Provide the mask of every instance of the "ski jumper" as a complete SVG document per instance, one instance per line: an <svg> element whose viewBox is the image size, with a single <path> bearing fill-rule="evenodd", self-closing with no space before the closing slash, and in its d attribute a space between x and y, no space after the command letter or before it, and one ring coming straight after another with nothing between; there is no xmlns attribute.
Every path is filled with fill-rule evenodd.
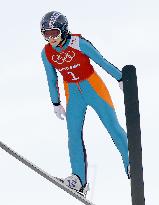
<svg viewBox="0 0 159 205"><path fill-rule="evenodd" d="M61 73L63 77L66 99L66 115L68 134L68 143L69 153L72 171L72 174L79 176L83 185L87 184L87 160L85 147L83 139L83 128L87 106L89 105L95 110L103 124L107 130L120 153L123 161L126 173L127 173L127 168L129 164L127 136L125 132L118 122L113 103L108 90L105 84L95 71L93 67L90 63L90 58L118 81L120 81L122 77L121 71L119 70L113 65L107 61L91 43L79 35L71 34L70 38L65 43L62 48L58 47L53 47L49 44L46 45L42 51L42 59L46 72L48 83L51 99L54 105L60 104L60 98L58 86L58 81L57 70Z"/></svg>

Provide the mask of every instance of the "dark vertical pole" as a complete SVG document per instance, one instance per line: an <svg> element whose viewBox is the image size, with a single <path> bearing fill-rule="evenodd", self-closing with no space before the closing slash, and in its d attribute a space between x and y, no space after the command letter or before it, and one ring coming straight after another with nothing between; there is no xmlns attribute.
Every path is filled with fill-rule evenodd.
<svg viewBox="0 0 159 205"><path fill-rule="evenodd" d="M128 141L129 157L130 163L131 183L131 187L132 205L145 205L143 176L142 157L141 136L140 123L139 104L138 95L138 88L137 83L136 68L132 65L128 65L123 68L122 72L123 84L124 97L125 109L126 121L127 129Z"/></svg>

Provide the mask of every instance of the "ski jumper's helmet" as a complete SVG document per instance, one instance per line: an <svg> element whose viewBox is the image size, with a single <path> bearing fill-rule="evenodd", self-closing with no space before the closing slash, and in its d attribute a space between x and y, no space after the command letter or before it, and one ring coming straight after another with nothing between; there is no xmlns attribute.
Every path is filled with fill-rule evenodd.
<svg viewBox="0 0 159 205"><path fill-rule="evenodd" d="M65 16L59 12L55 11L51 11L51 12L46 13L43 17L40 23L41 31L41 32L44 36L44 33L46 30L57 29L55 28L60 29L61 33L61 38L63 39L67 38L69 32L68 31L68 21L66 17L67 16Z"/></svg>

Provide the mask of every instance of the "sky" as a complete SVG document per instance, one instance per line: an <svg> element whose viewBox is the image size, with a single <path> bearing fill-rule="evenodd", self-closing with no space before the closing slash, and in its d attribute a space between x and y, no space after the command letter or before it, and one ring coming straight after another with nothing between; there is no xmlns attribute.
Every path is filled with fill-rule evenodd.
<svg viewBox="0 0 159 205"><path fill-rule="evenodd" d="M49 94L45 71L40 57L41 51L46 43L43 38L40 32L40 21L43 15L49 11L56 10L67 16L69 23L69 28L72 33L80 33L94 45L108 61L112 63L121 70L124 65L131 64L137 68L141 128L142 140L143 163L146 205L154 205L159 203L158 197L159 165L157 157L159 153L158 145L159 141L158 136L158 132L159 98L157 89L159 88L158 79L159 72L158 67L159 39L158 40L159 32L158 24L159 14L158 12L159 4L157 0L114 0L110 1L106 0L91 1L91 0L75 2L74 0L66 1L61 0L55 1L46 0L32 1L31 0L23 1L18 0L10 1L6 0L1 3L0 12L1 25L0 42L0 140L44 170L54 176L67 177L71 172L68 154L66 121L61 121L55 116ZM130 183L125 174L120 155L107 132L93 109L88 106L84 127L84 138L87 151L88 165L88 180L90 183L91 190L88 194L88 199L98 205L104 204L115 205L131 205ZM80 205L81 203L19 162L7 153L0 149L0 192L1 204L5 205L48 204ZM123 94L119 87L118 82L109 75L101 68L93 62L92 63L95 69L107 86L109 90L113 100L118 118L123 128L126 129L125 123L124 104ZM62 82L62 78L59 74L59 84L62 104L65 108L65 99Z"/></svg>

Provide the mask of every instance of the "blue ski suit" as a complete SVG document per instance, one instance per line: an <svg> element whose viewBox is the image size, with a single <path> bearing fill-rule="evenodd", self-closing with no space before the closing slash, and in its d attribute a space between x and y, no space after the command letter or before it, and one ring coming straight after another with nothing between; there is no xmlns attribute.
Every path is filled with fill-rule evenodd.
<svg viewBox="0 0 159 205"><path fill-rule="evenodd" d="M72 171L72 174L78 175L80 179L83 186L87 183L87 160L86 151L83 138L83 128L87 106L91 106L95 110L103 124L109 133L115 145L119 151L121 155L124 165L126 174L128 167L129 163L128 154L128 147L127 136L125 132L119 123L115 111L114 106L112 101L108 90L106 86L96 72L91 73L90 76L83 77L85 66L80 74L82 76L82 80L76 80L74 72L70 75L73 70L77 70L78 65L79 66L78 70L80 71L80 61L82 65L82 57L79 57L78 62L75 67L68 65L70 66L64 64L63 68L57 69L55 62L59 61L58 65L59 64L70 62L70 60L74 57L75 61L77 57L72 54L68 55L67 49L73 49L68 51L76 53L77 50L82 56L92 60L118 81L122 80L122 75L120 70L106 60L94 46L87 40L80 36L76 35L71 35L63 46L62 48L58 47L52 47L53 53L57 52L56 61L55 59L55 55L51 55L51 58L49 58L49 52L45 47L42 51L41 55L42 59L46 72L48 83L50 95L52 101L54 105L60 105L60 99L58 85L58 81L57 70L60 71L63 76L64 80L64 84L66 99L66 115L68 134L68 143L69 153ZM73 77L73 80L69 82L68 78L66 78L62 72L69 73L69 77ZM64 51L65 57L58 56ZM54 62L50 61L53 60Z"/></svg>

